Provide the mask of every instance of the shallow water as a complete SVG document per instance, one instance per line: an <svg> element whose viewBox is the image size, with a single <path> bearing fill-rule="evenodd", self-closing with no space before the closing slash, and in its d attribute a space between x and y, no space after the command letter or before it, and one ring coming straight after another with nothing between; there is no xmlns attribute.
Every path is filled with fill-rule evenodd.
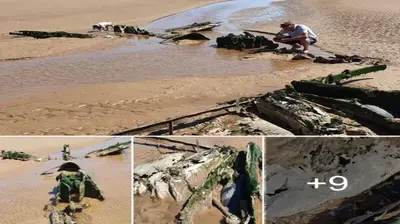
<svg viewBox="0 0 400 224"><path fill-rule="evenodd" d="M94 181L103 192L106 199L102 202L95 200L86 199L83 201L91 206L83 212L87 220L85 223L131 223L131 203L129 199L131 196L131 167L130 163L131 153L131 149L127 149L122 156L116 156L118 159L106 157L102 158L80 159L73 161L79 165L85 172L91 176ZM0 212L3 224L20 223L48 223L47 213L43 211L44 205L49 204L54 197L54 188L58 184L55 180L55 175L45 176L41 176L40 173L62 164L65 161L57 160L51 160L44 163L40 166L15 176L6 178L0 178ZM118 137L100 144L82 149L77 151L83 152L91 148L107 146L112 142L118 141L123 142L128 139ZM25 162L20 165L21 167L32 162Z"/></svg>
<svg viewBox="0 0 400 224"><path fill-rule="evenodd" d="M261 60L244 61L239 59L243 54L239 52L215 48L215 37L246 28L249 25L259 22L267 22L276 18L282 13L282 9L275 6L270 6L271 1L259 0L237 0L209 5L160 19L147 25L149 29L153 30L170 28L195 22L210 20L224 22L213 32L204 33L211 37L211 41L190 45L158 44L162 40L155 38L132 38L126 46L114 49L87 53L27 60L0 63L0 92L3 97L12 96L25 91L34 91L38 89L52 90L61 86L70 86L78 84L89 84L115 82L127 82L148 79L157 79L190 76L207 76L242 75L262 73L288 65L277 62Z"/></svg>
<svg viewBox="0 0 400 224"><path fill-rule="evenodd" d="M230 1L222 2L208 5L159 19L145 26L145 28L156 32L161 32L165 29L182 26L202 21L208 21L221 22L222 26L214 30L218 31L231 32L240 32L245 27L249 25L253 25L256 23L260 23L270 22L278 18L284 13L284 9L279 6L271 5L272 2L278 2L283 0L234 0Z"/></svg>

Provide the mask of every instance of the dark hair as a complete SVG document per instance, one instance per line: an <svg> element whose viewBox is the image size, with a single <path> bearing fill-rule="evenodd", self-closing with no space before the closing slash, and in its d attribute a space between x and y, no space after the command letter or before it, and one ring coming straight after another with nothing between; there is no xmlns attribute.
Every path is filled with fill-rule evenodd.
<svg viewBox="0 0 400 224"><path fill-rule="evenodd" d="M295 24L289 21L287 22L285 22L280 25L282 29L283 28L294 27L295 25Z"/></svg>

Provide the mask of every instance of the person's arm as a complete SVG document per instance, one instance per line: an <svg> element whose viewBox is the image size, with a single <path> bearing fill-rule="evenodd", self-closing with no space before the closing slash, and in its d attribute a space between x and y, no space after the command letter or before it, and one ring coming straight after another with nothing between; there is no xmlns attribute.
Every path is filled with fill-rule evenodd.
<svg viewBox="0 0 400 224"><path fill-rule="evenodd" d="M307 38L309 37L308 32L307 30L300 26L297 26L295 32L297 35L293 37L289 38L285 38L285 41L293 41L298 40L303 38Z"/></svg>
<svg viewBox="0 0 400 224"><path fill-rule="evenodd" d="M283 34L288 33L283 30L281 30L276 34L274 39L282 39L283 35Z"/></svg>

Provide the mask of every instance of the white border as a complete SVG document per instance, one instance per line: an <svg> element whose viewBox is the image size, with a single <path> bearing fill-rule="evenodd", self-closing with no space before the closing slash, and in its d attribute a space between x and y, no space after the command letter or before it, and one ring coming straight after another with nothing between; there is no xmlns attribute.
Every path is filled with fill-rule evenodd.
<svg viewBox="0 0 400 224"><path fill-rule="evenodd" d="M134 193L133 189L134 179L133 181L134 175L134 141L135 137L133 136L131 136L131 178L131 198L130 196L131 202L131 224L134 224Z"/></svg>
<svg viewBox="0 0 400 224"><path fill-rule="evenodd" d="M266 140L266 136L262 136L262 172L261 170L262 174L261 180L262 184L262 189L261 193L262 203L262 224L266 224L266 218L264 213L265 211L265 194L266 190L265 181L265 169L264 171L266 160L267 155Z"/></svg>

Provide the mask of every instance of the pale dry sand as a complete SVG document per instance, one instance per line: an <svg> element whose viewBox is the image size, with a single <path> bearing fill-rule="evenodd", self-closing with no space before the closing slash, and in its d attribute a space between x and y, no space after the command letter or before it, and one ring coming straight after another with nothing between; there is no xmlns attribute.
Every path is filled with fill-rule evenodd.
<svg viewBox="0 0 400 224"><path fill-rule="evenodd" d="M396 37L400 35L399 23L400 25L400 6L396 0L383 0L378 2L370 0L365 1L361 0L354 0L350 1L340 0L327 1L315 0L301 0L299 1L289 0L283 3L288 8L288 12L284 17L300 23L308 24L319 35L320 39L318 45L335 52L350 54L358 54L364 56L384 58L391 61L397 65L400 61L400 39Z"/></svg>
<svg viewBox="0 0 400 224"><path fill-rule="evenodd" d="M93 39L55 38L37 40L30 38L11 38L7 33L19 30L63 31L72 32L86 32L91 30L93 24L104 21L111 21L117 24L143 25L161 17L196 7L215 2L217 0L181 0L165 1L151 0L147 1L135 0L119 0L115 1L99 0L88 0L82 1L78 0L64 1L39 0L34 2L27 0L0 0L0 61L9 59L13 59L35 57L40 57L80 52L91 50L100 50L105 49L126 43L128 39L124 38L107 39L101 37Z"/></svg>

